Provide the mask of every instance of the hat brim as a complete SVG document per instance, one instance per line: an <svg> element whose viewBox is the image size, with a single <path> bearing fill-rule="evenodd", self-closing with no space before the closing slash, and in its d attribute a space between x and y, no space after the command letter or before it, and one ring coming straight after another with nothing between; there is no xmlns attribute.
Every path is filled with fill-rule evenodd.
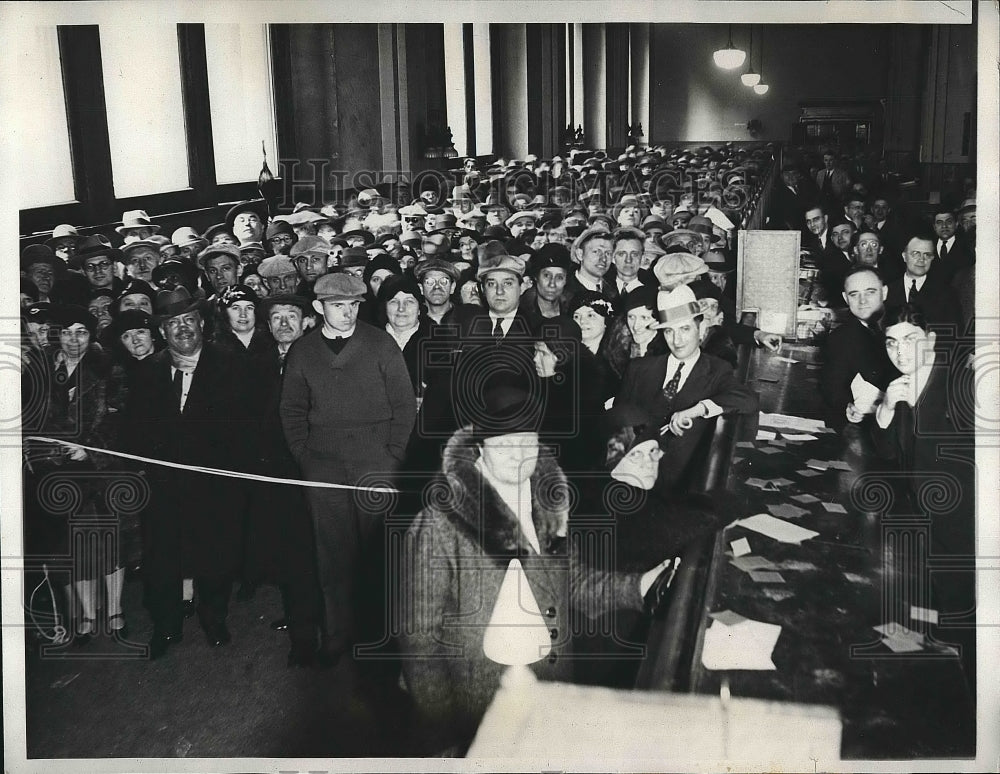
<svg viewBox="0 0 1000 774"><path fill-rule="evenodd" d="M119 235L123 235L126 230L143 229L151 229L155 235L161 231L161 226L151 223L147 223L145 224L137 224L117 226L115 229Z"/></svg>
<svg viewBox="0 0 1000 774"><path fill-rule="evenodd" d="M171 305L162 313L158 312L151 317L156 324L160 324L174 317L195 311L204 312L205 302L201 299L192 299L188 302L179 302Z"/></svg>
<svg viewBox="0 0 1000 774"><path fill-rule="evenodd" d="M267 204L264 200L257 200L240 203L231 208L227 213L225 224L232 233L235 217L242 212L254 212L261 219L262 223L266 223L269 219L269 214Z"/></svg>

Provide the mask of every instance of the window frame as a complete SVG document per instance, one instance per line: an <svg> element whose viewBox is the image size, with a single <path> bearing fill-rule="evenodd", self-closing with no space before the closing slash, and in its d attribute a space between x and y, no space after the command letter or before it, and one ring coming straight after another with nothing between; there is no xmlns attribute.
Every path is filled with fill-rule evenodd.
<svg viewBox="0 0 1000 774"><path fill-rule="evenodd" d="M184 122L187 142L188 188L134 197L115 197L104 86L99 25L58 25L57 29L68 124L75 200L71 202L20 210L20 234L27 235L47 232L62 222L82 227L103 226L117 222L124 211L143 208L153 217L217 206L222 203L259 197L256 180L221 185L217 184L208 85L204 24L177 24ZM277 91L277 81L272 47L271 78ZM280 157L283 139L279 130L276 140ZM271 161L272 171L279 166L276 159ZM276 112L278 103L275 93L273 102Z"/></svg>

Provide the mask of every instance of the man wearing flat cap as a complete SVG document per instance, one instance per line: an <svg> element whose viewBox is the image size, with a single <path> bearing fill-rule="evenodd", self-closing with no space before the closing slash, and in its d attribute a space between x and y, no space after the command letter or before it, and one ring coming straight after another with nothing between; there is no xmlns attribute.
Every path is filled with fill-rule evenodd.
<svg viewBox="0 0 1000 774"><path fill-rule="evenodd" d="M304 285L311 291L317 280L327 272L327 264L330 248L329 242L319 236L301 236L296 243L292 246L288 254L295 266Z"/></svg>
<svg viewBox="0 0 1000 774"><path fill-rule="evenodd" d="M231 245L211 245L199 254L198 261L214 292L209 300L214 300L220 297L228 288L237 284L240 265L240 249Z"/></svg>
<svg viewBox="0 0 1000 774"><path fill-rule="evenodd" d="M613 301L618 295L613 279L607 276L613 264L613 241L611 233L603 226L590 226L575 239L571 248L571 258L578 265L576 270L567 280L567 291L571 296L582 290L599 291L608 301Z"/></svg>
<svg viewBox="0 0 1000 774"><path fill-rule="evenodd" d="M729 363L700 350L702 310L690 288L683 284L670 291L660 290L657 299L657 314L659 321L654 327L663 332L670 354L631 359L626 369L615 402L644 407L648 415L648 424L664 428L662 447L664 452L657 484L665 494L674 494L686 489L690 482L695 452L702 437L712 426L706 420L724 413L754 414L758 411L759 396L738 382Z"/></svg>
<svg viewBox="0 0 1000 774"><path fill-rule="evenodd" d="M448 323L458 307L451 301L460 273L453 263L441 258L432 257L420 262L414 267L413 272L427 305L427 316L436 324Z"/></svg>
<svg viewBox="0 0 1000 774"><path fill-rule="evenodd" d="M298 238L289 224L283 220L272 221L267 228L265 236L265 240L273 255L283 254L288 255L291 248L296 242Z"/></svg>
<svg viewBox="0 0 1000 774"><path fill-rule="evenodd" d="M279 409L288 447L306 480L352 486L391 486L392 476L402 462L416 414L416 401L401 349L386 332L358 320L359 305L365 294L364 281L343 272L320 276L314 288L313 309L322 319L320 332L302 339L288 353ZM363 570L376 570L382 552L381 515L372 510L373 498L352 490L313 487L307 493L313 523L318 570L323 602L321 663L333 664L356 642L371 633L359 631L358 617L380 611L381 600L371 598L376 582L359 583Z"/></svg>
<svg viewBox="0 0 1000 774"><path fill-rule="evenodd" d="M157 293L155 314L168 348L146 360L133 379L122 424L124 449L134 454L187 466L201 466L238 471L248 469L249 429L248 381L239 360L203 339L202 302L193 298L184 287ZM151 495L143 532L143 579L154 628L149 657L160 658L182 639L183 610L182 579L194 577L199 621L210 646L219 647L231 642L226 620L231 587L241 560L241 529L245 499L242 480L145 462Z"/></svg>

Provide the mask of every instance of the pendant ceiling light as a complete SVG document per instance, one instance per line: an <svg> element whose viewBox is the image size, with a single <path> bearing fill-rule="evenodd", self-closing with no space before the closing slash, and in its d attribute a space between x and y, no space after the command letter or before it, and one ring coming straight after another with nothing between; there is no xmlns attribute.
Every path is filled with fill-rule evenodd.
<svg viewBox="0 0 1000 774"><path fill-rule="evenodd" d="M724 48L718 49L712 54L716 65L720 68L730 70L738 68L746 61L746 52L733 46L732 37L732 25L729 25L729 32L728 45Z"/></svg>
<svg viewBox="0 0 1000 774"><path fill-rule="evenodd" d="M763 77L763 56L764 52L763 39L763 28L762 26L760 50L760 77L759 82L754 85L753 88L756 94L763 95L769 91L769 85L764 82Z"/></svg>
<svg viewBox="0 0 1000 774"><path fill-rule="evenodd" d="M748 68L746 72L741 75L741 80L743 84L749 87L755 86L760 82L761 76L753 70L752 61L752 24L750 30L750 40L748 58Z"/></svg>

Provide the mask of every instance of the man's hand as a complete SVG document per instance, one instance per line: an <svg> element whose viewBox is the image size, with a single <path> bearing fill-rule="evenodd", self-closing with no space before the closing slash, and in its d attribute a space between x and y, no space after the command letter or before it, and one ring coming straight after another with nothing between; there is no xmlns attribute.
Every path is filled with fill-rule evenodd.
<svg viewBox="0 0 1000 774"><path fill-rule="evenodd" d="M758 329L754 331L754 340L759 344L765 347L770 351L775 352L779 351L782 344L782 336L779 334L767 332Z"/></svg>
<svg viewBox="0 0 1000 774"><path fill-rule="evenodd" d="M860 423L866 414L858 409L853 402L852 402L847 405L846 412L846 417L849 422L854 423Z"/></svg>
<svg viewBox="0 0 1000 774"><path fill-rule="evenodd" d="M87 451L81 447L74 445L67 445L65 448L70 459L74 461L83 461L87 459L88 455Z"/></svg>
<svg viewBox="0 0 1000 774"><path fill-rule="evenodd" d="M704 417L704 410L700 404L697 404L691 408L675 412L671 417L669 422L665 429L667 429L676 436L682 436L684 431L691 428L695 419Z"/></svg>

